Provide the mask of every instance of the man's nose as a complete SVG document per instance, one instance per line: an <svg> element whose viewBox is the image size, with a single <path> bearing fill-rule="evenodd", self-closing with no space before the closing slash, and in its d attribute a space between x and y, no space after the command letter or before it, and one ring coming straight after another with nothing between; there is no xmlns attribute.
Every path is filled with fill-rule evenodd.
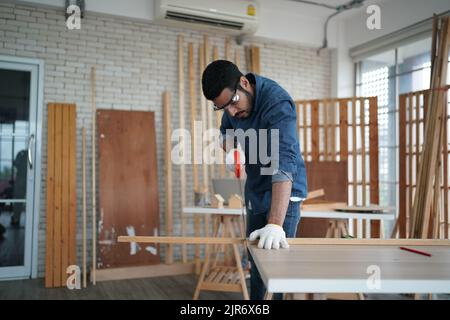
<svg viewBox="0 0 450 320"><path fill-rule="evenodd" d="M228 105L230 106L226 106L228 107L226 108L228 113L233 117L237 114L238 110L232 105Z"/></svg>

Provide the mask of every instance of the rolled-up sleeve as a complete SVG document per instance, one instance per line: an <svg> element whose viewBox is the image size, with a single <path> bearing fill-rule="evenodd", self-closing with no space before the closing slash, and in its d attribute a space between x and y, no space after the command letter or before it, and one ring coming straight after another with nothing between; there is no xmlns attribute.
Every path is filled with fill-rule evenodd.
<svg viewBox="0 0 450 320"><path fill-rule="evenodd" d="M277 129L279 134L278 155L271 152L271 159L278 161L278 170L275 170L272 176L272 183L283 181L293 181L293 177L297 172L297 161L300 152L298 142L296 123L296 114L295 109L291 103L286 100L270 107L264 115L264 118L268 125L269 136L272 137L271 131Z"/></svg>

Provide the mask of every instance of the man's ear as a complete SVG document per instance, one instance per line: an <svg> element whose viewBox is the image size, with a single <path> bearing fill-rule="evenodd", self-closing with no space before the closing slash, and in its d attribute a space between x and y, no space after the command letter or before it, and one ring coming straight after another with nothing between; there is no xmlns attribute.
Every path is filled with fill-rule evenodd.
<svg viewBox="0 0 450 320"><path fill-rule="evenodd" d="M250 84L250 83L246 77L245 76L241 76L240 80L240 84L242 88L247 89L249 88Z"/></svg>

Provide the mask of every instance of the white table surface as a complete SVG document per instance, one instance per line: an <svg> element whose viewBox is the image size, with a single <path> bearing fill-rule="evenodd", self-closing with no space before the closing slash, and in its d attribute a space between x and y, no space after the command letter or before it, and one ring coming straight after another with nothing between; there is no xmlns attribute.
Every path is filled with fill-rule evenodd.
<svg viewBox="0 0 450 320"><path fill-rule="evenodd" d="M432 254L432 258L401 250L396 246L340 245L291 245L289 249L271 250L260 249L251 244L249 248L268 291L272 293L401 293L450 293L450 246L424 246L412 247ZM380 282L368 280L378 268L380 277Z"/></svg>
<svg viewBox="0 0 450 320"><path fill-rule="evenodd" d="M332 211L334 210L326 211L311 211L301 210L301 218L318 218L351 219L374 220L395 220L395 212L381 213L362 213L344 212ZM237 209L223 208L223 209L204 207L183 207L183 213L188 214L208 214L215 215L213 214L224 215L242 215L242 209ZM244 211L245 214L245 208Z"/></svg>

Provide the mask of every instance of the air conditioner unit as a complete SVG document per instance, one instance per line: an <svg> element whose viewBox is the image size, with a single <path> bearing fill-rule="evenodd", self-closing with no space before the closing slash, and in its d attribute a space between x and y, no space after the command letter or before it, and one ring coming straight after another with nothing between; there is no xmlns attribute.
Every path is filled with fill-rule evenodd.
<svg viewBox="0 0 450 320"><path fill-rule="evenodd" d="M250 34L255 33L258 27L259 15L259 5L258 0L155 0L155 22L162 22L165 24L184 27L190 26L197 29L211 29L211 28L233 34Z"/></svg>

